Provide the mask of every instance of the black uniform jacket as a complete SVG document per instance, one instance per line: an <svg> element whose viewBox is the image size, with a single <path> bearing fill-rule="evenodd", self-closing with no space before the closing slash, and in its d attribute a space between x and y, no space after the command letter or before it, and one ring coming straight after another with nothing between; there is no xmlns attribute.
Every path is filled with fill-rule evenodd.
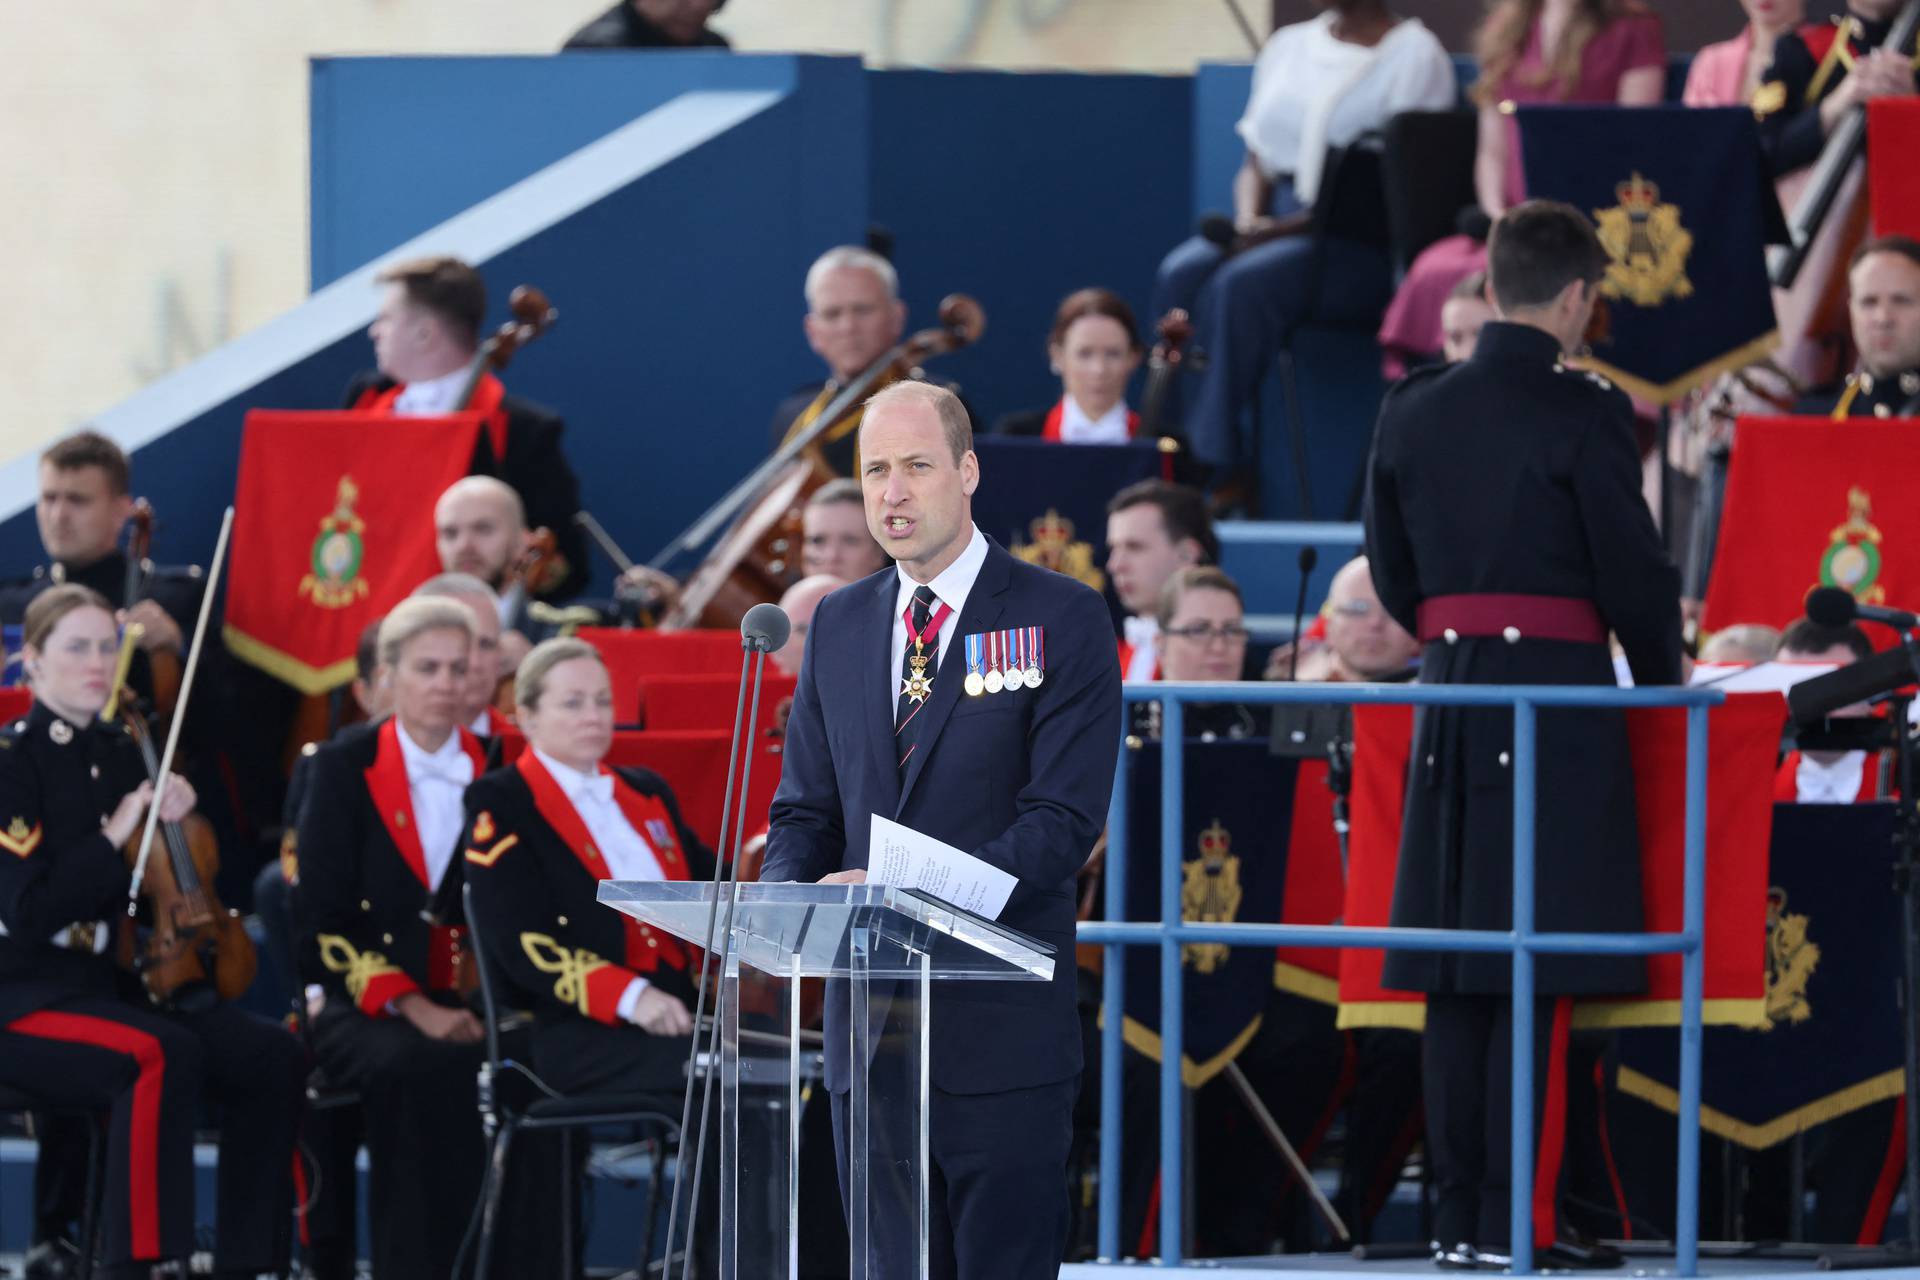
<svg viewBox="0 0 1920 1280"><path fill-rule="evenodd" d="M393 999L410 992L448 990L455 986L452 919L429 920L433 897L413 809L397 719L389 717L379 723L349 727L316 751L310 762L307 800L299 819L297 880L293 900L300 957L311 966L303 978L323 985L331 998L349 1000L369 1016L382 1016ZM480 741L463 728L458 731L478 775L484 767ZM442 900L458 901L458 893L445 894L446 884L460 875L461 861L455 856L442 881Z"/></svg>
<svg viewBox="0 0 1920 1280"><path fill-rule="evenodd" d="M1869 20L1848 14L1834 20L1845 27L1811 25L1781 35L1776 43L1773 62L1765 73L1751 103L1759 124L1762 141L1774 174L1781 175L1801 169L1817 161L1826 139L1817 107L1844 82L1851 60L1886 42L1892 20Z"/></svg>
<svg viewBox="0 0 1920 1280"><path fill-rule="evenodd" d="M580 508L578 479L562 449L563 420L547 407L509 393L500 401L507 423L504 457L496 456L489 430L482 429L469 468L471 474L495 477L510 485L521 497L529 529L545 527L553 532L564 572L556 587L542 594L547 600L563 600L578 594L588 582L587 537L573 519ZM375 372L364 372L351 381L342 407L373 412L387 407L400 384Z"/></svg>
<svg viewBox="0 0 1920 1280"><path fill-rule="evenodd" d="M102 820L147 776L137 746L123 725L102 723L79 729L36 702L28 716L0 727L0 1026L74 995L112 996L116 989L115 969L104 953L109 924L123 916L131 873L124 856L101 832Z"/></svg>
<svg viewBox="0 0 1920 1280"><path fill-rule="evenodd" d="M495 974L503 974L509 1004L533 1010L539 1021L585 1016L610 1024L617 1022L617 1004L633 977L643 977L679 994L693 990L687 978L689 947L596 901L599 882L612 877L584 822L557 782L530 749L512 766L489 773L474 783L467 793L468 838L464 870L473 891L476 932ZM646 769L615 769L614 798L632 826L650 846L669 880L711 880L714 856L685 823L670 788L660 776Z"/></svg>
<svg viewBox="0 0 1920 1280"><path fill-rule="evenodd" d="M1797 410L1802 414L1828 416L1836 419L1909 417L1920 416L1920 369L1911 369L1891 376L1878 377L1861 370L1849 376L1841 387L1813 394L1797 404Z"/></svg>
<svg viewBox="0 0 1920 1280"><path fill-rule="evenodd" d="M1590 601L1623 646L1638 685L1676 684L1680 673L1679 583L1643 501L1629 399L1601 378L1560 366L1557 340L1531 327L1493 322L1466 363L1418 371L1391 390L1381 411L1371 457L1364 517L1373 580L1382 603L1401 625L1417 635L1417 607L1429 597L1486 593L1564 597ZM1505 709L1424 708L1418 713L1391 924L1504 930L1511 926L1512 714ZM1616 712L1542 711L1537 722L1537 929L1637 931L1643 923L1637 825L1624 719ZM1614 685L1608 645L1530 638L1517 633L1428 642L1421 662L1423 684ZM1444 992L1500 992L1511 985L1508 956L1389 952L1385 982L1395 988ZM1540 993L1631 992L1645 981L1639 959L1540 956L1536 973Z"/></svg>

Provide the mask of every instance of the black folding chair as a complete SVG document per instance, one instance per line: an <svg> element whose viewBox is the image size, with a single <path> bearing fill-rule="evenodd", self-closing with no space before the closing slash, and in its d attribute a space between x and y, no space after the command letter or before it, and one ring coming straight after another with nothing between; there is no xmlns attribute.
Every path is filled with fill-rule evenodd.
<svg viewBox="0 0 1920 1280"><path fill-rule="evenodd" d="M482 940L488 935L475 910L470 885L461 888L483 1002L487 1056L480 1070L479 1106L491 1153L481 1193L479 1249L475 1276L488 1280L512 1142L521 1131L557 1130L561 1133L565 1171L562 1182L562 1216L563 1276L577 1276L584 1246L575 1238L574 1175L571 1144L573 1131L614 1126L632 1132L649 1157L649 1184L637 1264L638 1275L649 1273L654 1229L663 1194L667 1157L679 1148L679 1118L661 1109L664 1101L656 1094L612 1093L564 1094L549 1087L526 1064L502 1055L500 1043L501 1008ZM512 1104L498 1085L509 1071L524 1078L540 1096L524 1107Z"/></svg>
<svg viewBox="0 0 1920 1280"><path fill-rule="evenodd" d="M51 1104L27 1091L0 1084L0 1114L10 1113L20 1115L35 1113L84 1117L89 1137L88 1174L79 1241L78 1280L90 1280L99 1248L100 1213L103 1196L107 1138L103 1113Z"/></svg>

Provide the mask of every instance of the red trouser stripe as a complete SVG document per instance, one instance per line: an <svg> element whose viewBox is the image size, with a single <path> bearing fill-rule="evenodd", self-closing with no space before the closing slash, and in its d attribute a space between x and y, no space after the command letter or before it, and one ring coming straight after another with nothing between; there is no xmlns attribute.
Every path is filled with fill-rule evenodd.
<svg viewBox="0 0 1920 1280"><path fill-rule="evenodd" d="M107 1019L43 1009L10 1023L7 1030L46 1039L90 1045L132 1057L140 1067L133 1098L129 1139L130 1231L132 1257L139 1259L157 1259L161 1253L158 1202L158 1132L165 1068L164 1050L156 1038L133 1027Z"/></svg>
<svg viewBox="0 0 1920 1280"><path fill-rule="evenodd" d="M1905 1141L1907 1100L1903 1095L1897 1101L1887 1149L1878 1179L1856 1242L1863 1245L1878 1245L1883 1238L1889 1213L1904 1172L1906 1148Z"/></svg>
<svg viewBox="0 0 1920 1280"><path fill-rule="evenodd" d="M1567 1056L1572 1000L1563 996L1555 1001L1552 1030L1546 1072L1544 1105L1540 1125L1533 1191L1532 1213L1536 1249L1546 1249L1554 1243L1557 1232L1556 1198L1565 1141Z"/></svg>

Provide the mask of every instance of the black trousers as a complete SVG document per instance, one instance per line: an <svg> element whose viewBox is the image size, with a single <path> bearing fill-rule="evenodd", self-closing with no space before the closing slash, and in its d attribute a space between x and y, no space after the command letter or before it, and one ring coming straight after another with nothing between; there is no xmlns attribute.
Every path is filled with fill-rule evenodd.
<svg viewBox="0 0 1920 1280"><path fill-rule="evenodd" d="M1078 1077L1037 1087L989 1094L963 1095L932 1089L929 1101L929 1275L936 1280L1049 1280L1058 1275L1070 1220L1065 1171L1072 1134L1072 1112ZM914 1276L918 1242L906 1230L911 1217L905 1186L886 1176L889 1167L915 1154L879 1149L869 1167L872 1193L870 1274L881 1280ZM847 1094L833 1093L832 1114L843 1201L849 1191Z"/></svg>
<svg viewBox="0 0 1920 1280"><path fill-rule="evenodd" d="M103 1204L103 1259L109 1264L185 1257L193 1250L193 1137L202 1099L208 1101L221 1130L216 1210L215 1268L239 1271L281 1270L287 1265L291 1226L293 1145L302 1103L306 1058L298 1040L276 1024L224 1005L193 1014L153 1012L112 996L73 999L35 1012L0 1029L0 1081L38 1094L55 1106L106 1110L109 1129ZM40 1186L42 1226L78 1212L70 1198L73 1140L82 1170L86 1156L84 1131L55 1131L50 1178Z"/></svg>
<svg viewBox="0 0 1920 1280"><path fill-rule="evenodd" d="M1512 1000L1505 995L1428 995L1422 1064L1428 1139L1435 1188L1434 1235L1444 1245L1468 1243L1502 1253L1510 1243L1512 1060ZM1561 1001L1545 996L1534 1001L1534 1027L1535 1243L1550 1242L1554 1231L1559 1167L1557 1155L1564 1141L1565 1025L1554 1017ZM1547 1108L1558 1031L1559 1109Z"/></svg>
<svg viewBox="0 0 1920 1280"><path fill-rule="evenodd" d="M429 1039L401 1017L372 1018L332 1001L313 1022L314 1046L332 1080L360 1091L370 1173L369 1206L372 1267L375 1280L451 1277L478 1201L486 1160L486 1145L478 1109L477 1074L485 1058L484 1047ZM495 1254L500 1277L559 1275L558 1143L531 1134L517 1147L509 1168L505 1202L509 1207ZM517 1056L527 1051L523 1035L503 1039L503 1055Z"/></svg>

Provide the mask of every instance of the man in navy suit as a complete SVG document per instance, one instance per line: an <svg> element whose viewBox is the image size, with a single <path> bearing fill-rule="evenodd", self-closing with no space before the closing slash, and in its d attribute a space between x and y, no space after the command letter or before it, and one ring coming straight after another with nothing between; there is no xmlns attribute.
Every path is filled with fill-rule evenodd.
<svg viewBox="0 0 1920 1280"><path fill-rule="evenodd" d="M1120 677L1107 609L1100 595L1070 578L1018 561L974 527L969 500L981 481L967 413L953 392L903 381L869 400L858 440L868 526L897 564L834 593L814 614L787 734L782 783L773 802L763 881L863 881L872 813L878 813L975 855L1018 879L999 922L1052 946L1057 960L1052 982L937 982L929 1014L930 1065L928 1205L931 1276L1007 1280L1057 1276L1068 1223L1066 1165L1081 1052L1075 1006L1073 885L1105 821L1121 731ZM827 1007L827 1069L844 1192L847 1180L847 998L842 989ZM874 1275L889 1279L918 1274L905 1206L872 1214ZM1025 680L1008 679L1007 637L1024 649Z"/></svg>

